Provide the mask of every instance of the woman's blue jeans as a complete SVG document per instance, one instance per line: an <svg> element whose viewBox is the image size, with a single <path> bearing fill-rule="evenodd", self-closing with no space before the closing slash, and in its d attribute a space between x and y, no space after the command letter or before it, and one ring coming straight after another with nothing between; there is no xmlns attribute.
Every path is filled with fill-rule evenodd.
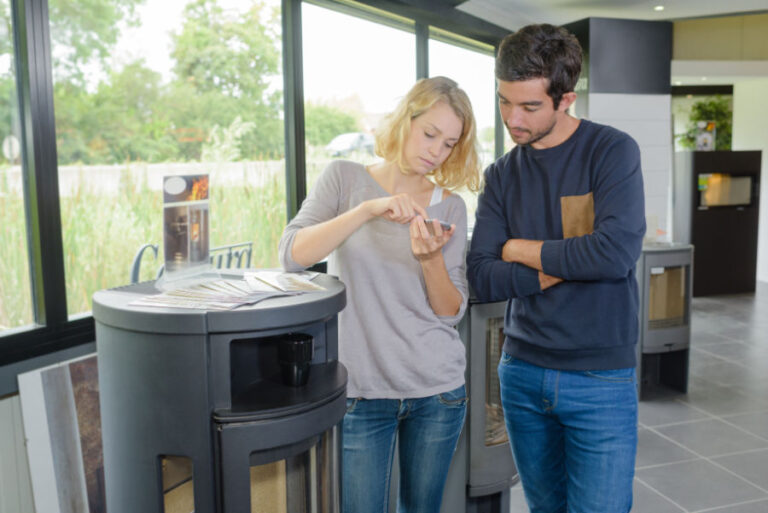
<svg viewBox="0 0 768 513"><path fill-rule="evenodd" d="M594 371L561 371L543 368L513 358L503 352L498 369L505 420L526 500L532 513L625 513L630 511L632 503L632 488L637 440L637 394L634 368Z"/></svg>
<svg viewBox="0 0 768 513"><path fill-rule="evenodd" d="M452 391L424 398L396 400L384 399L348 399L343 425L342 504L344 513L387 513L389 505L389 489L396 438L399 442L400 477L397 513L438 513L450 463L464 422L467 401L465 387L462 386Z"/></svg>

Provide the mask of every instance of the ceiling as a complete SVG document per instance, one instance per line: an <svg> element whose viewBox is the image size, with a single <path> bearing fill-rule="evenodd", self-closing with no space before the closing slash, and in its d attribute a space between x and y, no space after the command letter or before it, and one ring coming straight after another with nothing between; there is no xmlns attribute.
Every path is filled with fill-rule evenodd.
<svg viewBox="0 0 768 513"><path fill-rule="evenodd" d="M456 9L512 31L532 23L546 23L561 25L591 17L617 18L665 21L762 13L768 13L768 2L764 0L465 0L453 0ZM739 62L688 61L680 62L672 61L672 85L709 85L732 84L742 79L768 76L768 61ZM664 10L654 10L655 6L664 6Z"/></svg>
<svg viewBox="0 0 768 513"><path fill-rule="evenodd" d="M591 17L620 18L644 20L663 20L670 21L684 19L764 12L768 12L768 3L764 0L467 0L453 2L457 9L494 24L513 31L532 23L546 23L561 25ZM664 10L658 11L654 10L654 6L664 6Z"/></svg>

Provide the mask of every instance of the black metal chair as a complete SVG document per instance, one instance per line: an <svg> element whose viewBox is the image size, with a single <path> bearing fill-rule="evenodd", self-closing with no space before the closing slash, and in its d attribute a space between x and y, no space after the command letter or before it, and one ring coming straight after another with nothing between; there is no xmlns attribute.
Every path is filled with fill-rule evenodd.
<svg viewBox="0 0 768 513"><path fill-rule="evenodd" d="M210 261L217 269L242 268L247 268L251 266L252 248L253 242L244 242L233 244L220 246L211 248L209 254ZM146 243L139 248L133 260L130 273L130 284L136 284L139 280L141 263L145 252L149 249L153 252L156 260L158 259L159 244ZM164 265L160 265L156 274L155 279L159 278L163 273L164 269Z"/></svg>

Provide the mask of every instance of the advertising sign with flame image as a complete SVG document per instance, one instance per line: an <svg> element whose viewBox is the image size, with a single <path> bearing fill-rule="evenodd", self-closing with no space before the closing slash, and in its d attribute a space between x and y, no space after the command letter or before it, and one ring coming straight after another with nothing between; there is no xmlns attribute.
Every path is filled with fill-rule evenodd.
<svg viewBox="0 0 768 513"><path fill-rule="evenodd" d="M163 187L164 211L164 239L165 273L173 273L200 266L209 267L209 175L164 176Z"/></svg>

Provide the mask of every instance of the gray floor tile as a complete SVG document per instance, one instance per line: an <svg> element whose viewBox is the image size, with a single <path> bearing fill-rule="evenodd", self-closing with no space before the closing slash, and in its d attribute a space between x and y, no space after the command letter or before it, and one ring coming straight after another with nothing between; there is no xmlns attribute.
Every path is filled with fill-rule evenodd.
<svg viewBox="0 0 768 513"><path fill-rule="evenodd" d="M713 382L702 381L692 385L689 380L689 393L681 398L681 400L694 407L716 416L761 411L768 408L768 404L764 398L753 396L727 386L719 385Z"/></svg>
<svg viewBox="0 0 768 513"><path fill-rule="evenodd" d="M739 343L730 338L717 333L713 333L708 331L696 331L691 334L691 344L698 348L708 348L709 346L733 343Z"/></svg>
<svg viewBox="0 0 768 513"><path fill-rule="evenodd" d="M760 500L747 503L722 507L724 508L708 509L705 511L708 513L764 513L768 512L768 500Z"/></svg>
<svg viewBox="0 0 768 513"><path fill-rule="evenodd" d="M759 371L755 368L751 367L742 374L731 374L728 378L728 383L723 382L717 383L728 386L739 392L751 396L760 402L758 404L766 404L766 394L768 391L768 362L764 371ZM767 404L764 409L768 409Z"/></svg>
<svg viewBox="0 0 768 513"><path fill-rule="evenodd" d="M510 513L528 513L529 511L524 495L521 484L518 482L510 491Z"/></svg>
<svg viewBox="0 0 768 513"><path fill-rule="evenodd" d="M700 390L704 391L708 391L713 385L718 386L722 386L724 385L719 385L713 381L701 377L690 373L688 381L688 392L689 394ZM685 397L683 396L679 397L676 398L684 401Z"/></svg>
<svg viewBox="0 0 768 513"><path fill-rule="evenodd" d="M714 458L712 460L730 470L754 484L768 491L768 450L760 450L751 452Z"/></svg>
<svg viewBox="0 0 768 513"><path fill-rule="evenodd" d="M764 358L768 355L768 351L764 348L738 341L729 341L698 345L697 349L703 352L718 356L739 363L749 363L749 360L755 358Z"/></svg>
<svg viewBox="0 0 768 513"><path fill-rule="evenodd" d="M632 513L684 513L684 510L679 507L658 492L653 490L635 478L633 485L633 502Z"/></svg>
<svg viewBox="0 0 768 513"><path fill-rule="evenodd" d="M692 371L694 371L700 368L718 364L725 361L720 357L704 350L705 348L693 347L690 352L689 366Z"/></svg>
<svg viewBox="0 0 768 513"><path fill-rule="evenodd" d="M745 329L741 323L734 327L734 320L726 316L709 314L705 316L694 316L691 321L691 326L692 338L696 338L701 334L707 333L721 336L733 340L740 340L733 337L744 333L734 330L743 330Z"/></svg>
<svg viewBox="0 0 768 513"><path fill-rule="evenodd" d="M750 434L717 419L709 419L664 427L654 428L661 434L668 437L701 456L709 457L768 447L768 441Z"/></svg>
<svg viewBox="0 0 768 513"><path fill-rule="evenodd" d="M758 436L768 439L768 411L761 412L736 415L724 417L724 420L750 432Z"/></svg>
<svg viewBox="0 0 768 513"><path fill-rule="evenodd" d="M768 384L768 358L754 357L741 362L719 362L698 367L690 370L691 376L707 380L719 385L738 388L742 391L759 391L761 398L765 401Z"/></svg>
<svg viewBox="0 0 768 513"><path fill-rule="evenodd" d="M691 373L696 375L723 385L744 384L746 380L750 379L750 369L743 364L734 362L722 361L718 361L709 364L697 366L691 369Z"/></svg>
<svg viewBox="0 0 768 513"><path fill-rule="evenodd" d="M638 444L636 462L636 468L683 461L697 458L697 455L664 438L651 430L645 429L641 429L638 433Z"/></svg>
<svg viewBox="0 0 768 513"><path fill-rule="evenodd" d="M756 326L751 324L749 325L737 325L718 331L721 335L735 340L757 345L759 346L765 344L766 330L765 326Z"/></svg>
<svg viewBox="0 0 768 513"><path fill-rule="evenodd" d="M724 506L768 497L767 493L726 471L703 459L698 460L636 470L636 475L641 481L682 507L689 511L697 511L703 509Z"/></svg>
<svg viewBox="0 0 768 513"><path fill-rule="evenodd" d="M657 400L641 401L639 404L639 422L644 426L650 427L707 418L709 415L694 408L684 402L673 399L668 400Z"/></svg>

